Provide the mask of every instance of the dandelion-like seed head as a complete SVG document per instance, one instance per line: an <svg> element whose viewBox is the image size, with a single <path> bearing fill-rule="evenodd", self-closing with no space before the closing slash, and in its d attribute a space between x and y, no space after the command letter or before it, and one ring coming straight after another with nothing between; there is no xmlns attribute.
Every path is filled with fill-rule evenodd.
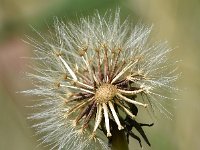
<svg viewBox="0 0 200 150"><path fill-rule="evenodd" d="M117 126L118 130L123 130L128 139L129 135L141 142L133 133L131 129L135 127L143 137L147 144L150 144L142 129L138 129L135 124L140 125L137 121L138 108L141 109L151 108L153 111L157 108L162 112L168 116L170 114L162 105L159 99L171 99L162 95L162 91L171 91L175 89L169 84L176 80L178 76L173 76L174 70L169 71L169 65L166 55L170 50L165 42L159 42L151 45L147 43L151 29L152 28L139 25L132 29L128 26L128 19L120 23L119 10L113 16L109 11L102 17L97 13L93 18L81 18L79 24L68 23L67 25L55 19L55 33L50 32L50 36L48 39L40 33L36 31L44 42L39 42L29 37L31 45L35 46L35 55L34 59L39 63L34 67L34 73L29 73L28 77L36 79L34 83L37 88L25 91L27 93L42 96L42 99L34 107L42 107L41 111L31 116L32 119L37 119L42 122L34 125L38 133L44 133L47 135L41 138L43 142L52 145L52 149L56 148L61 149L98 149L107 147L104 141L107 137L111 138L114 131L113 123ZM140 96L140 98L135 97Z"/></svg>

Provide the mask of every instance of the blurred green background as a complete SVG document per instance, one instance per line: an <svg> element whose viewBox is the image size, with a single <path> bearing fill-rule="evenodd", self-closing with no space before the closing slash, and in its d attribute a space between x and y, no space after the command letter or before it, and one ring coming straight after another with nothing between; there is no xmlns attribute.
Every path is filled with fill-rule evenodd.
<svg viewBox="0 0 200 150"><path fill-rule="evenodd" d="M130 19L134 22L142 21L147 24L154 24L154 33L157 39L167 39L171 47L175 47L174 55L178 60L182 60L179 69L182 75L176 85L183 91L179 93L181 100L173 104L174 108L171 109L174 115L173 121L162 117L157 120L155 126L150 129L146 127L147 134L152 144L151 149L144 145L144 149L161 150L200 150L200 89L200 58L200 1L198 0L118 0L0 0L0 150L43 150L46 148L40 147L35 147L39 144L37 141L33 131L30 127L30 123L26 119L27 114L31 112L30 108L24 107L30 104L31 99L15 92L26 89L32 85L23 81L23 74L27 69L26 65L28 60L20 59L22 57L31 56L31 48L23 43L21 39L25 39L25 34L32 36L31 25L41 32L46 32L47 28L47 24L51 24L54 16L63 17L67 20L76 20L81 16L92 15L95 9L98 9L101 14L110 8L114 10L119 6L121 9L122 17L130 16ZM131 146L139 150L139 144L133 140Z"/></svg>

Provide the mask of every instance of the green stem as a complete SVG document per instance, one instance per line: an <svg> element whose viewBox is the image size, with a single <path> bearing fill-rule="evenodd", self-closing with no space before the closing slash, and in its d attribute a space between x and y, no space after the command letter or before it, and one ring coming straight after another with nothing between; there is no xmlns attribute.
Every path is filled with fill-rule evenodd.
<svg viewBox="0 0 200 150"><path fill-rule="evenodd" d="M112 145L111 149L114 150L129 150L128 145L128 143L125 135L124 130L118 130L118 129L115 123L112 123L112 128L113 126L112 131L112 142L111 140Z"/></svg>

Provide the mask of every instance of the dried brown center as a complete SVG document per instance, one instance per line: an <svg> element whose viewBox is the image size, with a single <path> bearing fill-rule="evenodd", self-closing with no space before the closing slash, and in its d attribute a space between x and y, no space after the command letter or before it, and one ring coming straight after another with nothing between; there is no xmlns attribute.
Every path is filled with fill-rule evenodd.
<svg viewBox="0 0 200 150"><path fill-rule="evenodd" d="M95 98L98 103L107 103L107 102L112 100L116 94L117 90L117 89L114 85L110 84L104 84L100 86L97 90L95 94Z"/></svg>

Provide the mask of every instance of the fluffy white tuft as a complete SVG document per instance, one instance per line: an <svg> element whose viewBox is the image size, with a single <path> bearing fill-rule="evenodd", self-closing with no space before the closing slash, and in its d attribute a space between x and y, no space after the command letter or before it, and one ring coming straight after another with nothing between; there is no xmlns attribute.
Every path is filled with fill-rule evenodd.
<svg viewBox="0 0 200 150"><path fill-rule="evenodd" d="M90 64L97 70L98 63L96 57L96 52L101 46L106 45L108 51L107 55L110 66L114 65L113 55L118 54L114 51L121 51L118 60L118 68L116 68L116 74L113 82L125 76L129 80L134 82L135 86L145 89L144 99L153 109L157 109L170 117L171 113L167 111L161 103L170 98L162 94L176 90L171 84L177 79L177 75L174 75L175 70L171 69L174 64L168 62L168 54L171 50L168 46L167 42L160 42L148 44L150 34L152 27L140 25L136 25L133 29L130 25L127 20L120 22L119 9L113 16L109 10L102 18L97 12L92 18L82 18L78 24L70 23L67 24L55 18L54 26L55 32L50 32L50 36L46 36L36 31L41 39L36 40L28 37L29 41L28 43L34 47L34 61L36 65L32 66L33 72L26 75L33 81L36 89L27 90L22 92L31 95L35 95L41 98L34 107L39 110L29 118L39 122L33 126L39 134L45 135L39 140L43 143L50 145L51 149L79 150L84 149L109 149L105 138L99 132L95 139L91 139L91 133L93 129L82 132L78 127L73 125L73 118L66 115L72 106L71 104L67 104L67 101L73 92L92 92L92 86L83 84L84 72L88 70L91 81L95 79L96 74L93 73L93 69ZM102 64L104 60L104 55L100 52L100 63ZM87 88L77 87L74 83L81 84Z"/></svg>

